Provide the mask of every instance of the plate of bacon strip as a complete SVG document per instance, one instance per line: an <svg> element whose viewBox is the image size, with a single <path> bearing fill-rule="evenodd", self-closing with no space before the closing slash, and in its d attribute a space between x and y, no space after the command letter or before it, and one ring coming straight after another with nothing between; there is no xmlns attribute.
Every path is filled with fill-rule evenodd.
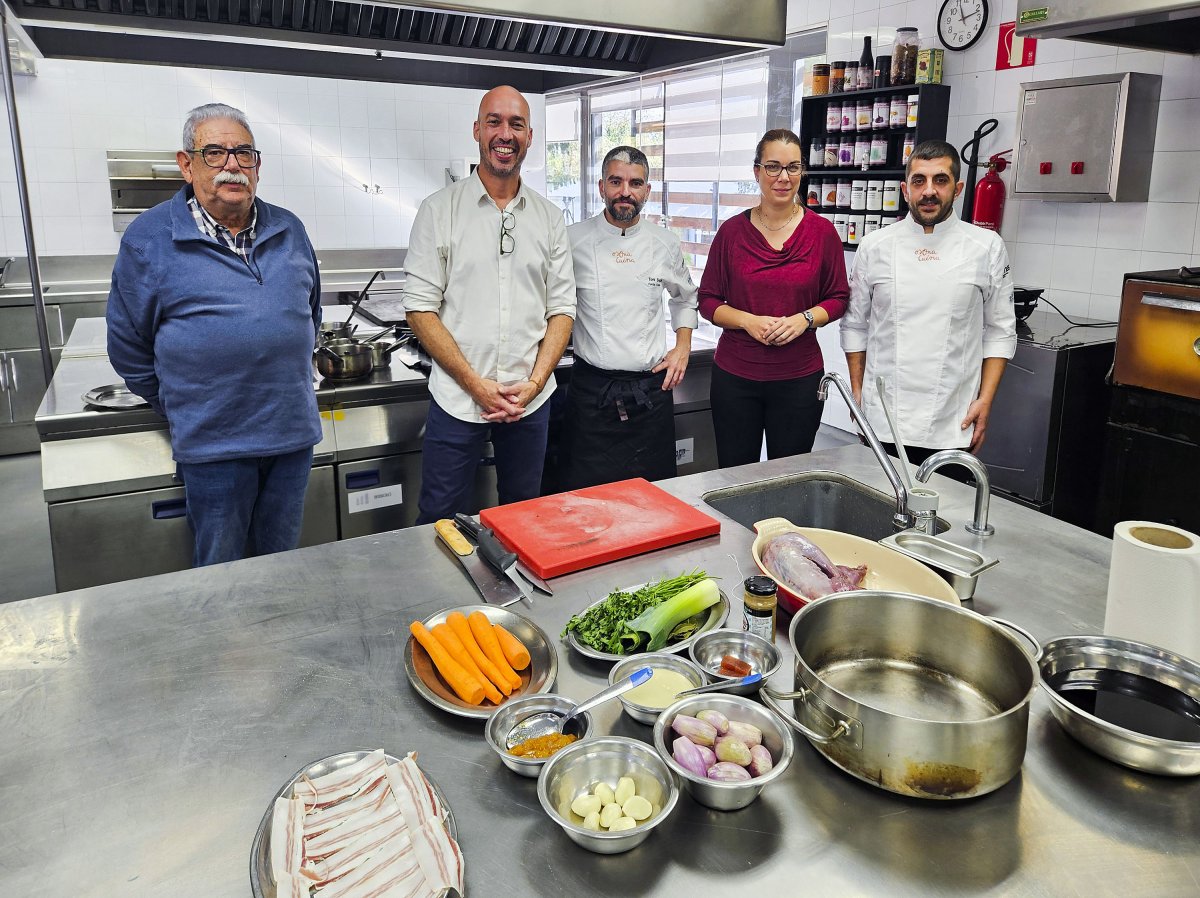
<svg viewBox="0 0 1200 898"><path fill-rule="evenodd" d="M354 898L382 894L429 898L464 896L464 864L453 816L440 790L417 766L415 752L399 759L380 750L351 750L305 765L276 795L260 823L251 852L250 877L254 898Z"/></svg>

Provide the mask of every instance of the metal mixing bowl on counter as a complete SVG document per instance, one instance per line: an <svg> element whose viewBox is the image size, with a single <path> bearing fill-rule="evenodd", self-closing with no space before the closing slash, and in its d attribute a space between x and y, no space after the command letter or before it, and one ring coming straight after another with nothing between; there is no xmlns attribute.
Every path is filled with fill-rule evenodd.
<svg viewBox="0 0 1200 898"><path fill-rule="evenodd" d="M543 767L550 758L531 758L514 756L505 746L509 734L518 723L532 714L544 711L553 711L564 715L572 712L579 703L565 696L548 693L543 693L506 700L489 718L485 728L485 738L507 768L523 776L534 778L538 777ZM592 731L592 719L587 711L579 715L582 730L578 740L586 739Z"/></svg>
<svg viewBox="0 0 1200 898"><path fill-rule="evenodd" d="M677 654L665 653L646 653L636 655L614 665L609 674L609 683L614 684L620 679L628 676L638 669L644 667L673 671L682 675L690 683L689 689L707 684L704 673L696 664ZM673 700L666 702L659 708L629 699L630 692L618 697L626 714L638 722L652 726L664 708L671 704Z"/></svg>
<svg viewBox="0 0 1200 898"><path fill-rule="evenodd" d="M794 741L789 727L779 715L748 698L722 693L707 693L684 698L664 710L654 726L653 745L670 769L682 779L685 788L698 803L717 810L737 810L751 804L766 786L783 774L791 762L794 751ZM762 745L772 754L773 768L763 775L740 781L723 781L700 777L678 763L673 757L672 746L677 735L671 727L675 717L681 714L693 717L705 709L717 711L730 720L755 725L762 733Z"/></svg>
<svg viewBox="0 0 1200 898"><path fill-rule="evenodd" d="M603 737L578 741L559 751L547 761L537 784L539 799L548 816L561 827L571 840L587 850L602 854L616 854L630 850L641 844L655 827L669 816L678 801L679 791L672 773L652 747L638 740L624 737ZM651 816L633 828L614 832L585 829L580 817L572 812L571 806L575 799L588 793L600 782L615 790L621 777L629 777L635 782L636 794L647 799L653 807Z"/></svg>
<svg viewBox="0 0 1200 898"><path fill-rule="evenodd" d="M782 653L771 641L747 631L728 629L712 630L700 636L689 646L689 656L713 684L742 678L737 675L727 675L719 672L723 657L729 655L738 658L751 666L751 673L761 673L762 680L752 685L727 688L724 693L745 696L754 695L778 669L782 661Z"/></svg>

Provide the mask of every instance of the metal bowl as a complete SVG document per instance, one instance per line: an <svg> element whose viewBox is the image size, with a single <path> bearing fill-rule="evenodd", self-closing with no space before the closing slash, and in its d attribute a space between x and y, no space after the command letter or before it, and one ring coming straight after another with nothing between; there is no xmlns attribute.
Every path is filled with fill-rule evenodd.
<svg viewBox="0 0 1200 898"><path fill-rule="evenodd" d="M549 817L560 826L572 841L590 851L601 854L618 854L629 850L642 843L656 826L668 817L678 801L679 791L671 771L654 750L644 742L626 737L603 737L576 742L553 755L545 764L537 786L539 800ZM633 777L638 794L647 798L656 809L650 818L632 829L613 833L583 829L581 819L570 811L571 803L598 783L604 782L614 789L621 776Z"/></svg>
<svg viewBox="0 0 1200 898"><path fill-rule="evenodd" d="M739 658L751 665L751 673L761 673L762 680L754 685L728 688L724 694L753 696L779 667L782 661L782 653L771 641L747 631L722 629L702 634L688 648L692 660L705 674L710 682L715 683L739 679L739 677L726 675L718 672L723 656L728 654Z"/></svg>
<svg viewBox="0 0 1200 898"><path fill-rule="evenodd" d="M620 679L643 667L672 670L686 677L693 687L698 687L706 684L704 672L692 662L678 655L660 652L636 655L614 665L609 674L609 685L614 684ZM626 714L638 722L651 725L656 721L663 708L639 704L628 699L628 693L618 696Z"/></svg>
<svg viewBox="0 0 1200 898"><path fill-rule="evenodd" d="M730 602L724 590L719 590L719 601L691 618L697 624L697 630L688 638L663 647L660 651L666 653L681 652L703 633L721 627L729 614ZM617 662L630 657L639 657L637 653L630 655L620 655L597 650L578 639L574 631L570 631L565 638L569 647L580 654L596 660ZM582 615L606 601L607 596L591 603L578 613ZM632 592L647 584L642 583L622 588L622 592Z"/></svg>
<svg viewBox="0 0 1200 898"><path fill-rule="evenodd" d="M568 715L577 706L578 702L561 695L547 693L536 695L529 695L507 701L489 718L485 728L485 738L507 768L523 776L537 778L549 758L535 759L513 756L506 747L506 739L515 725L531 714L543 711L553 711ZM585 711L580 715L582 730L579 740L587 738L591 734L592 722L589 713Z"/></svg>
<svg viewBox="0 0 1200 898"><path fill-rule="evenodd" d="M1117 671L1141 676L1173 688L1200 702L1200 663L1148 644L1104 636L1080 636L1055 639L1045 645L1039 664L1041 687L1050 700L1051 713L1071 736L1095 752L1117 763L1131 768L1161 775L1190 776L1200 774L1200 742L1178 741L1150 736L1122 727L1093 715L1068 701L1053 688L1051 681L1070 674L1094 677L1098 671Z"/></svg>
<svg viewBox="0 0 1200 898"><path fill-rule="evenodd" d="M790 764L794 751L791 730L778 714L747 698L723 693L709 693L684 698L663 711L654 726L653 737L654 747L670 769L682 779L685 788L698 803L717 810L737 810L751 804L769 783L781 776ZM767 774L741 782L723 782L699 777L677 763L673 758L670 743L676 738L671 726L677 714L693 716L705 709L718 710L730 720L752 724L762 731L764 745L771 753L775 765Z"/></svg>

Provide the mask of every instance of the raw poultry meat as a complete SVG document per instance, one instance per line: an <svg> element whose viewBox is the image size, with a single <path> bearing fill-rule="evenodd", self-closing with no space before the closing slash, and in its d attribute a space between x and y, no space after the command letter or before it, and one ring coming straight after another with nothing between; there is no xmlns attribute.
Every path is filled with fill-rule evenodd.
<svg viewBox="0 0 1200 898"><path fill-rule="evenodd" d="M819 547L796 531L785 531L769 538L762 554L763 564L772 575L794 592L810 600L832 593L859 589L868 569L863 565L853 568L833 563Z"/></svg>

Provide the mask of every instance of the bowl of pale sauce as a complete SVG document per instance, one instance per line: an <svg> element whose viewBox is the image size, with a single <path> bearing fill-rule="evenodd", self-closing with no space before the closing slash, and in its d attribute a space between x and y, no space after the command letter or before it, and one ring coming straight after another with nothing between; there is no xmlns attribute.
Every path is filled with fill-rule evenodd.
<svg viewBox="0 0 1200 898"><path fill-rule="evenodd" d="M675 702L679 692L705 685L707 681L703 671L689 659L671 653L643 653L615 664L608 678L611 684L643 667L651 667L652 674L649 680L621 695L619 699L625 712L636 721L649 725L653 725L661 711Z"/></svg>

